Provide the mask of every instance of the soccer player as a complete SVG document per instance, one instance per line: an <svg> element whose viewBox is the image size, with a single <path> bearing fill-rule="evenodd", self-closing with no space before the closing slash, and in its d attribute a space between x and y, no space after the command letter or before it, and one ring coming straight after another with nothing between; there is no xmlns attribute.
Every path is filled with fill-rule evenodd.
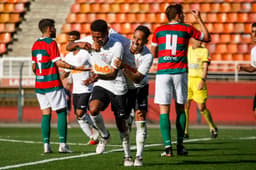
<svg viewBox="0 0 256 170"><path fill-rule="evenodd" d="M121 67L124 74L127 78L128 88L127 98L128 96L127 112L134 110L135 114L136 134L136 146L137 150L136 154L136 158L134 162L134 166L143 166L143 156L144 146L147 135L146 119L146 115L148 110L148 89L149 87L147 74L153 62L153 57L149 50L145 45L148 41L148 38L150 34L150 30L146 26L140 25L135 29L132 40L127 39L119 34L113 35L121 41L124 46L124 56L122 61L120 60L116 61L116 64L118 64L118 67Z"/></svg>
<svg viewBox="0 0 256 170"><path fill-rule="evenodd" d="M126 111L126 100L127 86L125 78L122 71L115 66L114 60L118 58L122 59L123 55L123 48L122 44L115 39L108 36L109 35L107 23L103 20L95 20L91 25L91 32L92 36L86 38L89 43L78 42L71 44L67 49L77 46L89 50L91 57L93 73L94 73L90 78L85 81L86 85L87 84L95 81L94 86L89 104L90 115L102 138L100 139L99 143L96 148L96 153L103 153L108 142L110 138L110 134L106 128L102 117L99 111L104 111L110 103L115 116L116 122L120 135L124 151L124 166L132 166L133 162L131 158L129 134L128 125L126 119L130 116Z"/></svg>
<svg viewBox="0 0 256 170"><path fill-rule="evenodd" d="M159 104L160 112L160 129L164 144L166 150L160 155L169 157L173 156L171 139L170 134L170 123L169 116L171 100L174 98L177 117L176 118L177 140L177 155L187 155L188 153L183 145L183 141L185 126L185 110L184 106L186 102L187 98L187 50L190 37L200 40L208 42L210 41L210 35L201 18L199 10L192 10L192 14L201 27L202 32L198 31L192 26L184 23L184 15L182 6L179 4L172 4L167 7L165 13L168 19L169 23L159 27L154 32L152 42L151 51L154 57L158 57L158 63L155 84L156 82L154 103Z"/></svg>
<svg viewBox="0 0 256 170"><path fill-rule="evenodd" d="M42 33L42 37L37 40L33 45L32 50L32 69L36 76L35 81L35 89L36 95L40 105L40 109L42 110L42 115L41 128L44 146L44 153L51 153L52 151L50 145L50 133L51 111L54 110L57 112L58 118L57 122L57 126L59 137L59 152L62 153L72 152L71 151L66 143L67 137L67 130L66 103L65 94L62 83L60 77L58 67L69 68L67 69L85 70L84 66L78 67L71 65L61 60L59 50L57 44L55 40L52 39L56 37L55 21L52 19L41 19L39 22L39 28Z"/></svg>
<svg viewBox="0 0 256 170"><path fill-rule="evenodd" d="M237 65L238 71L255 72L256 70L256 46L254 46L251 50L251 60L250 65L240 65L239 63L238 67ZM251 27L251 35L252 41L255 45L256 43L256 23L253 23ZM256 120L256 92L254 98L253 102L253 106L254 116Z"/></svg>
<svg viewBox="0 0 256 170"><path fill-rule="evenodd" d="M208 66L210 63L210 59L208 51L208 49L202 46L202 42L194 39L192 37L192 46L189 47L188 52L188 97L187 102L185 106L186 118L186 124L184 136L186 138L190 137L188 133L189 129L189 111L192 99L193 100L195 101L200 112L204 117L209 126L211 135L212 138L216 138L218 134L217 132L217 128L212 119L210 111L208 110L206 106L206 102L208 95L208 93L206 83L207 76L208 70Z"/></svg>
<svg viewBox="0 0 256 170"><path fill-rule="evenodd" d="M73 84L73 88L72 92L73 96L73 102L74 110L76 117L78 123L79 123L80 127L85 134L86 135L90 138L89 144L93 145L98 143L98 135L97 131L93 127L93 123L90 117L87 113L89 100L93 87L91 83L87 86L82 82L90 77L90 72L80 71L65 69L63 74L63 78L70 76L69 78L72 80ZM90 55L87 51L82 49L77 48L65 55L65 61L70 64L72 64L76 66L81 66L83 65L90 69L91 66ZM76 31L73 31L69 33L69 41L72 42L80 39L80 33Z"/></svg>

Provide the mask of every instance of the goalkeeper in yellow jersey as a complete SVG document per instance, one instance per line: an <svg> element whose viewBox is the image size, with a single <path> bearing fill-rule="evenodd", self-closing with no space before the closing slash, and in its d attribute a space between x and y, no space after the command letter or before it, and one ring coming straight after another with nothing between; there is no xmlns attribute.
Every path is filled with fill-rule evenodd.
<svg viewBox="0 0 256 170"><path fill-rule="evenodd" d="M206 79L208 70L208 66L210 63L210 59L208 51L208 49L202 46L202 42L194 39L192 39L192 46L189 47L188 52L188 68L189 66L188 73L188 95L187 102L185 107L186 119L186 125L185 129L184 138L188 138L189 136L188 132L189 126L189 110L191 103L192 100L195 101L200 112L204 117L209 126L212 138L216 138L218 134L217 132L217 128L212 119L210 112L207 108L206 105L206 101L208 97L208 93L206 83Z"/></svg>

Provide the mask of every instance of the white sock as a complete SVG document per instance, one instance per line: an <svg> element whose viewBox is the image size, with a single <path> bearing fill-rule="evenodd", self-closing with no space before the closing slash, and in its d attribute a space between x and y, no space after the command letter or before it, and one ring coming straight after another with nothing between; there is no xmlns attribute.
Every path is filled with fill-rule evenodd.
<svg viewBox="0 0 256 170"><path fill-rule="evenodd" d="M104 138L109 136L109 134L105 126L104 121L100 113L98 115L94 116L90 115L92 121L94 125L98 130L98 131L103 138L104 136Z"/></svg>
<svg viewBox="0 0 256 170"><path fill-rule="evenodd" d="M86 136L87 135L90 139L92 136L92 130L89 124L87 123L89 122L84 119L85 117L84 115L81 119L77 119L77 121L80 126L80 127Z"/></svg>
<svg viewBox="0 0 256 170"><path fill-rule="evenodd" d="M147 132L146 121L135 121L136 125L136 149L137 147L136 157L142 158L144 149L145 141L147 136Z"/></svg>
<svg viewBox="0 0 256 170"><path fill-rule="evenodd" d="M120 132L120 136L124 152L124 156L125 158L130 157L131 157L130 144L130 138L129 134L130 135L129 131L125 132Z"/></svg>

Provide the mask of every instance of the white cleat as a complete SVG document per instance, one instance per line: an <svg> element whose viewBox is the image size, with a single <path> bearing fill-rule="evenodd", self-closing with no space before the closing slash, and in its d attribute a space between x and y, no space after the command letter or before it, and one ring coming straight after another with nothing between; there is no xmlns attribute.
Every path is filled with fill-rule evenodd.
<svg viewBox="0 0 256 170"><path fill-rule="evenodd" d="M133 161L131 157L128 157L124 159L124 166L126 167L130 167L134 165Z"/></svg>
<svg viewBox="0 0 256 170"><path fill-rule="evenodd" d="M67 144L61 145L60 143L59 148L59 153L72 153L72 152L68 145Z"/></svg>
<svg viewBox="0 0 256 170"><path fill-rule="evenodd" d="M101 154L105 151L105 148L107 144L110 140L110 134L107 138L103 138L103 137L100 139L98 144L96 148L96 153Z"/></svg>
<svg viewBox="0 0 256 170"><path fill-rule="evenodd" d="M143 166L143 159L138 157L137 157L134 162L134 166Z"/></svg>
<svg viewBox="0 0 256 170"><path fill-rule="evenodd" d="M52 151L51 147L49 143L44 143L44 152L45 154L52 153Z"/></svg>

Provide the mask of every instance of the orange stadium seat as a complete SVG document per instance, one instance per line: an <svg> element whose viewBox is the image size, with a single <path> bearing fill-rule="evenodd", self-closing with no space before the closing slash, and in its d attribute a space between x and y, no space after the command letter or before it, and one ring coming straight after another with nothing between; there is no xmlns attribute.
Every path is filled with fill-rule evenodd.
<svg viewBox="0 0 256 170"><path fill-rule="evenodd" d="M80 11L80 4L78 3L74 3L76 4L72 4L71 8L71 12L74 13L79 13Z"/></svg>
<svg viewBox="0 0 256 170"><path fill-rule="evenodd" d="M96 14L94 13L88 13L87 16L88 21L87 19L88 24L89 23L92 23L96 18Z"/></svg>
<svg viewBox="0 0 256 170"><path fill-rule="evenodd" d="M75 23L76 21L76 14L74 13L69 13L66 19L66 22L69 23Z"/></svg>
<svg viewBox="0 0 256 170"><path fill-rule="evenodd" d="M6 3L8 4L4 4L4 12L15 12L14 8L14 4L12 3Z"/></svg>
<svg viewBox="0 0 256 170"><path fill-rule="evenodd" d="M8 32L15 32L16 31L15 24L16 23L6 23L5 26L5 31Z"/></svg>
<svg viewBox="0 0 256 170"><path fill-rule="evenodd" d="M116 16L116 22L121 23L127 22L126 18L126 14L124 13L118 13Z"/></svg>
<svg viewBox="0 0 256 170"><path fill-rule="evenodd" d="M228 54L223 54L222 56L223 60L228 61L232 61L233 59L232 54L226 53Z"/></svg>
<svg viewBox="0 0 256 170"><path fill-rule="evenodd" d="M225 31L226 33L226 30L224 28L226 24L225 25L221 23L216 23L214 24L213 25L213 30L212 31L216 33L223 33Z"/></svg>
<svg viewBox="0 0 256 170"><path fill-rule="evenodd" d="M151 3L150 6L150 12L154 13L157 12L163 12L165 11L160 11L160 7L159 3Z"/></svg>
<svg viewBox="0 0 256 170"><path fill-rule="evenodd" d="M238 34L231 34L231 42L238 43L242 42L241 41L241 36Z"/></svg>
<svg viewBox="0 0 256 170"><path fill-rule="evenodd" d="M233 43L229 43L231 44L227 44L227 52L229 53L233 53L231 54L236 53L238 52L237 44Z"/></svg>
<svg viewBox="0 0 256 170"><path fill-rule="evenodd" d="M231 11L234 12L240 12L241 10L241 4L239 3L232 3L231 6Z"/></svg>
<svg viewBox="0 0 256 170"><path fill-rule="evenodd" d="M88 23L83 23L85 24L81 24L81 33L85 33L89 34L90 32L90 24Z"/></svg>
<svg viewBox="0 0 256 170"><path fill-rule="evenodd" d="M233 56L233 60L238 61L243 61L244 59L244 55L242 54L234 54Z"/></svg>
<svg viewBox="0 0 256 170"><path fill-rule="evenodd" d="M140 12L140 7L138 3L131 3L130 6L130 11L133 12Z"/></svg>
<svg viewBox="0 0 256 170"><path fill-rule="evenodd" d="M191 4L190 5L190 9L195 9L200 10L200 4L198 3L193 3Z"/></svg>
<svg viewBox="0 0 256 170"><path fill-rule="evenodd" d="M116 22L116 14L114 13L107 13L106 16L108 23L112 23Z"/></svg>
<svg viewBox="0 0 256 170"><path fill-rule="evenodd" d="M132 33L132 28L131 24L127 23L123 23L125 24L121 24L121 31L120 29L121 33L127 34Z"/></svg>
<svg viewBox="0 0 256 170"><path fill-rule="evenodd" d="M244 33L244 24L242 23L237 23L236 25L235 23L234 29L236 33Z"/></svg>
<svg viewBox="0 0 256 170"><path fill-rule="evenodd" d="M6 43L6 44L10 42L11 42L12 38L11 39L11 34L9 33L0 33L0 43Z"/></svg>
<svg viewBox="0 0 256 170"><path fill-rule="evenodd" d="M238 21L241 22L247 22L248 20L248 13L238 13Z"/></svg>
<svg viewBox="0 0 256 170"><path fill-rule="evenodd" d="M159 23L167 23L168 22L166 17L165 14L166 13L157 13L156 15L156 19L158 22Z"/></svg>
<svg viewBox="0 0 256 170"><path fill-rule="evenodd" d="M91 11L90 6L90 4L84 3L85 4L80 4L80 12L83 13L87 13Z"/></svg>
<svg viewBox="0 0 256 170"><path fill-rule="evenodd" d="M127 18L126 16L127 20L127 22L128 22L132 23L137 21L136 14L137 13L128 13L126 14Z"/></svg>
<svg viewBox="0 0 256 170"><path fill-rule="evenodd" d="M222 43L226 43L230 42L231 38L230 34L220 34L220 42Z"/></svg>
<svg viewBox="0 0 256 170"><path fill-rule="evenodd" d="M101 12L105 13L112 12L110 11L111 7L110 9L110 4L108 3L101 3L100 6Z"/></svg>
<svg viewBox="0 0 256 170"><path fill-rule="evenodd" d="M129 3L122 3L124 4L120 4L120 8L121 12L126 12L124 13L129 12L131 11L130 7L131 8Z"/></svg>
<svg viewBox="0 0 256 170"><path fill-rule="evenodd" d="M110 5L111 12L120 12L120 5L118 3L114 3Z"/></svg>
<svg viewBox="0 0 256 170"><path fill-rule="evenodd" d="M227 46L226 44L222 43L221 44L217 44L216 47L216 52L221 53L226 53L228 51Z"/></svg>
<svg viewBox="0 0 256 170"><path fill-rule="evenodd" d="M76 22L81 23L87 22L87 15L83 13L77 13L76 16Z"/></svg>
<svg viewBox="0 0 256 170"><path fill-rule="evenodd" d="M211 8L211 12L219 12L220 10L220 4L218 3L211 3L210 8Z"/></svg>
<svg viewBox="0 0 256 170"><path fill-rule="evenodd" d="M145 13L137 13L136 16L137 22L141 23L145 22L149 22L146 20L146 16Z"/></svg>
<svg viewBox="0 0 256 170"><path fill-rule="evenodd" d="M146 15L146 21L150 23L154 23L157 22L156 17L154 13L148 13L144 14Z"/></svg>
<svg viewBox="0 0 256 170"><path fill-rule="evenodd" d="M72 29L71 30L71 25L72 24L67 23L63 24L61 29L63 33L67 33L71 31Z"/></svg>
<svg viewBox="0 0 256 170"><path fill-rule="evenodd" d="M248 45L246 44L238 44L238 52L241 53L248 53L249 52Z"/></svg>
<svg viewBox="0 0 256 170"><path fill-rule="evenodd" d="M209 43L211 44L206 44L207 49L208 49L210 54L217 52L216 51L216 43Z"/></svg>
<svg viewBox="0 0 256 170"><path fill-rule="evenodd" d="M215 61L221 61L222 59L222 55L219 53L213 53L211 56L212 60Z"/></svg>
<svg viewBox="0 0 256 170"><path fill-rule="evenodd" d="M245 23L244 26L244 33L251 33L251 23Z"/></svg>
<svg viewBox="0 0 256 170"><path fill-rule="evenodd" d="M212 10L211 7L210 3L204 3L200 4L200 11L203 12L208 12Z"/></svg>
<svg viewBox="0 0 256 170"><path fill-rule="evenodd" d="M225 28L221 31L223 32L228 33L234 33L235 29L234 27L236 26L232 23L228 23L221 25ZM223 25L224 25L225 26L223 26Z"/></svg>
<svg viewBox="0 0 256 170"><path fill-rule="evenodd" d="M229 22L228 18L226 13L218 13L217 16L217 22Z"/></svg>
<svg viewBox="0 0 256 170"><path fill-rule="evenodd" d="M217 14L215 13L207 13L207 22L217 22Z"/></svg>
<svg viewBox="0 0 256 170"><path fill-rule="evenodd" d="M90 7L91 11L89 12L95 12L93 13L101 12L101 7L99 3L94 3L90 4Z"/></svg>
<svg viewBox="0 0 256 170"><path fill-rule="evenodd" d="M243 34L239 37L241 37L241 41L238 42L248 43L251 43L252 39L251 41L251 38L250 34Z"/></svg>
<svg viewBox="0 0 256 170"><path fill-rule="evenodd" d="M220 4L220 11L223 12L230 12L231 10L231 4L229 3L224 3Z"/></svg>
<svg viewBox="0 0 256 170"><path fill-rule="evenodd" d="M169 4L170 3L160 3L160 11L164 12ZM151 9L150 8L150 10L151 10Z"/></svg>
<svg viewBox="0 0 256 170"><path fill-rule="evenodd" d="M218 34L211 34L211 43L216 43L220 42L220 35Z"/></svg>
<svg viewBox="0 0 256 170"><path fill-rule="evenodd" d="M7 51L6 48L6 44L2 43L0 43L0 54L2 54L6 52Z"/></svg>
<svg viewBox="0 0 256 170"><path fill-rule="evenodd" d="M0 23L5 23L10 21L10 15L7 13L3 13L1 14L0 12Z"/></svg>
<svg viewBox="0 0 256 170"><path fill-rule="evenodd" d="M21 22L20 21L20 14L15 13L11 13L10 16L10 22L15 23Z"/></svg>
<svg viewBox="0 0 256 170"><path fill-rule="evenodd" d="M96 19L101 19L106 20L107 18L107 17L106 13L97 13L96 15Z"/></svg>
<svg viewBox="0 0 256 170"><path fill-rule="evenodd" d="M249 13L248 16L248 20L251 22L255 22L256 14L256 13Z"/></svg>
<svg viewBox="0 0 256 170"><path fill-rule="evenodd" d="M251 58L250 54L245 54L244 57L244 61L250 61L251 59Z"/></svg>
<svg viewBox="0 0 256 170"><path fill-rule="evenodd" d="M118 23L114 23L112 24L111 25L111 29L112 27L115 31L120 32L121 30L121 25Z"/></svg>
<svg viewBox="0 0 256 170"><path fill-rule="evenodd" d="M256 12L256 3L252 3L251 6L251 12Z"/></svg>
<svg viewBox="0 0 256 170"><path fill-rule="evenodd" d="M0 3L0 10L1 12L4 11L4 3Z"/></svg>
<svg viewBox="0 0 256 170"><path fill-rule="evenodd" d="M237 20L238 16L237 18L237 13L227 13L227 22L237 22L238 18Z"/></svg>
<svg viewBox="0 0 256 170"><path fill-rule="evenodd" d="M71 26L71 30L74 31L75 30L80 32L81 30L81 24L79 23L73 23Z"/></svg>
<svg viewBox="0 0 256 170"><path fill-rule="evenodd" d="M82 3L84 3L88 1L89 0L76 0L76 2L77 4Z"/></svg>
<svg viewBox="0 0 256 170"><path fill-rule="evenodd" d="M15 3L14 10L16 12L17 12L21 13L25 11L25 7L24 3L17 3L16 5Z"/></svg>
<svg viewBox="0 0 256 170"><path fill-rule="evenodd" d="M214 29L213 24L209 23L207 23L205 24L207 28L209 31L210 32L214 32Z"/></svg>
<svg viewBox="0 0 256 170"><path fill-rule="evenodd" d="M0 23L0 33L3 32L5 32L5 24L4 23Z"/></svg>
<svg viewBox="0 0 256 170"><path fill-rule="evenodd" d="M150 7L149 3L143 3L139 4L139 6L140 12L149 12L150 11Z"/></svg>

